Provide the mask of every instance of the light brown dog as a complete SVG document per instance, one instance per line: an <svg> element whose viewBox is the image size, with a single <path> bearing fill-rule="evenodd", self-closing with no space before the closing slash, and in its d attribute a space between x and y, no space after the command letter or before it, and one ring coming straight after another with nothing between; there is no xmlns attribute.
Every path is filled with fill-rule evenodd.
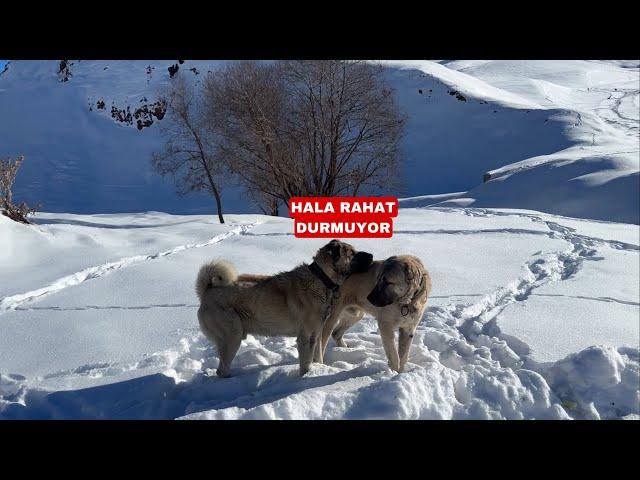
<svg viewBox="0 0 640 480"><path fill-rule="evenodd" d="M316 353L316 360L321 361L329 339L332 335L338 346L344 346L343 335L348 329L362 318L365 312L376 318L379 328L384 349L391 369L401 373L406 364L415 330L423 315L431 289L431 280L428 272L418 257L407 255L389 257L386 261L375 261L365 273L355 273L347 278L341 286L338 300L323 328L322 349ZM398 348L396 348L394 340L396 329L398 333Z"/></svg>
<svg viewBox="0 0 640 480"><path fill-rule="evenodd" d="M350 244L333 240L317 251L311 265L303 264L290 271L260 279L255 283L246 280L247 276L239 277L231 264L224 261L209 263L200 268L196 283L196 292L201 301L198 317L201 329L207 338L216 345L220 359L217 371L218 376L225 377L230 376L230 365L238 350L242 339L248 334L271 336L296 336L299 356L300 374L304 375L308 370L315 353L320 347L323 323L327 317L331 315L337 289L350 274L365 271L372 264L372 255L365 252L357 252Z"/></svg>

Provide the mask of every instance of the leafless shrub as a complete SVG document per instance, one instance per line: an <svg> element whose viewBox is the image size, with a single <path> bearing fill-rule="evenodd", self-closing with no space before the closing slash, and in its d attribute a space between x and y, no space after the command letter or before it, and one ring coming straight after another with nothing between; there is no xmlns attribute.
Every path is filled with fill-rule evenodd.
<svg viewBox="0 0 640 480"><path fill-rule="evenodd" d="M17 205L14 203L12 190L14 182L21 165L24 160L24 156L20 156L14 160L10 159L0 160L0 213L15 221L29 224L27 216L36 212L37 207L30 207L24 202Z"/></svg>
<svg viewBox="0 0 640 480"><path fill-rule="evenodd" d="M399 110L381 65L360 61L287 61L274 62L240 61L209 73L201 87L195 87L178 74L167 96L167 120L160 129L166 141L163 151L153 155L153 165L161 174L173 174L180 191L207 190L214 194L221 213L218 182L223 173L229 172L244 185L251 199L266 213L277 215L280 206L294 196L315 196L356 195L381 191L390 192L397 186L400 157L399 144L406 120Z"/></svg>

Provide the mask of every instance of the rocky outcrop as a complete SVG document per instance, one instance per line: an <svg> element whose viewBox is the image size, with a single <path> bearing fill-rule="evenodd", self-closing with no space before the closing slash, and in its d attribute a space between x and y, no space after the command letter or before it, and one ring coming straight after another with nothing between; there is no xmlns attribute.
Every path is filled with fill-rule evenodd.
<svg viewBox="0 0 640 480"><path fill-rule="evenodd" d="M142 130L152 125L157 120L162 120L166 113L166 102L161 99L152 103L147 103L147 98L144 97L140 100L143 104L133 110L128 105L124 108L119 108L114 105L111 106L111 117L119 123L127 125L135 125L138 130ZM104 102L102 102L103 107L104 109Z"/></svg>

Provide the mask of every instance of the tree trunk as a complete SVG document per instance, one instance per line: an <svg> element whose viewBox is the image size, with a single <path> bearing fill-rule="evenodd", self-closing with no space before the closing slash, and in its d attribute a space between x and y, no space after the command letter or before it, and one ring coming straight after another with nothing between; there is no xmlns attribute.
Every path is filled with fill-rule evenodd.
<svg viewBox="0 0 640 480"><path fill-rule="evenodd" d="M212 181L211 185L212 191L213 191L216 202L217 208L217 212L220 223L222 224L226 223L224 221L222 210L221 199L218 191Z"/></svg>
<svg viewBox="0 0 640 480"><path fill-rule="evenodd" d="M221 198L217 189L210 170L207 163L199 137L195 135L198 145L200 152L200 158L208 179L210 186L215 198L217 206L217 213L221 224L225 224L222 212Z"/></svg>
<svg viewBox="0 0 640 480"><path fill-rule="evenodd" d="M203 164L205 167L205 171L207 175L209 182L211 190L213 193L216 201L218 218L221 224L225 223L223 217L221 199L220 195L213 179L211 173L206 165L206 163L203 159Z"/></svg>

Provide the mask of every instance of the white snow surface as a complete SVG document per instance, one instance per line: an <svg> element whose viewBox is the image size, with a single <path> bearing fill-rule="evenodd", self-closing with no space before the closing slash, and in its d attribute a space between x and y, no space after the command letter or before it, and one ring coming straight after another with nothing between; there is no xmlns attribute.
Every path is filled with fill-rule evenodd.
<svg viewBox="0 0 640 480"><path fill-rule="evenodd" d="M275 273L309 260L323 241L295 239L290 219L251 215L230 215L222 226L211 216L184 216L161 213L89 215L47 213L36 215L37 225L21 225L0 217L0 418L377 419L553 419L637 418L640 414L639 337L640 299L638 294L640 233L637 225L589 221L522 210L447 207L401 208L392 240L352 240L357 248L372 252L377 259L401 253L418 255L430 271L434 288L424 316L416 332L406 373L398 374L388 369L375 321L368 316L345 335L348 348L329 346L326 365L313 364L310 373L299 378L295 338L247 336L233 364L231 379L216 378L217 353L199 332L196 316L197 302L193 285L199 265L213 258L232 260L240 272Z"/></svg>
<svg viewBox="0 0 640 480"><path fill-rule="evenodd" d="M414 198L410 206L428 205L521 208L574 217L640 224L639 111L640 61L474 61L385 61L387 76L408 119L402 150L406 160L401 173L405 190L385 193ZM155 210L184 214L213 212L215 203L205 195L191 195L179 200L170 179L162 180L149 166L150 155L161 143L156 123L142 130L115 122L110 116L110 108L136 107L157 100L159 90L171 82L167 69L175 60L101 61L81 60L71 64L72 78L60 83L58 61L11 61L0 77L0 157L23 154L27 157L16 183L16 199L42 204L45 211L81 213L113 213ZM228 212L247 212L251 207L238 187L224 183L224 205ZM186 61L176 74L197 81L223 61ZM97 108L98 100L106 102L104 111ZM485 172L491 179L482 184Z"/></svg>

